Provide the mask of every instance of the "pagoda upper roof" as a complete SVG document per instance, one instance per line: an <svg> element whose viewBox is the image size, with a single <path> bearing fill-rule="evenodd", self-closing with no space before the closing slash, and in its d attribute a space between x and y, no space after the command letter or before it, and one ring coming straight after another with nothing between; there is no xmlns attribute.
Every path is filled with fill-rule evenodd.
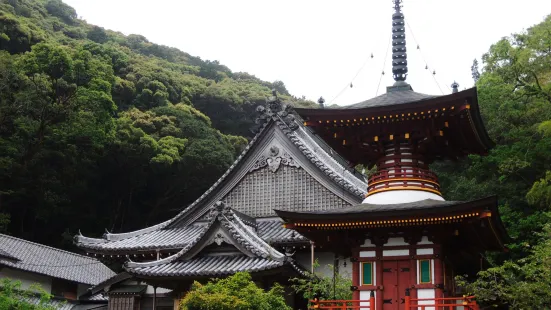
<svg viewBox="0 0 551 310"><path fill-rule="evenodd" d="M404 85L398 86L393 86L387 87L387 92L383 94L373 98L354 104L347 106L341 108L348 109L359 109L376 107L383 106L389 106L410 103L417 102L428 99L433 98L440 97L435 95L431 95L415 92L413 90L410 85L404 83Z"/></svg>

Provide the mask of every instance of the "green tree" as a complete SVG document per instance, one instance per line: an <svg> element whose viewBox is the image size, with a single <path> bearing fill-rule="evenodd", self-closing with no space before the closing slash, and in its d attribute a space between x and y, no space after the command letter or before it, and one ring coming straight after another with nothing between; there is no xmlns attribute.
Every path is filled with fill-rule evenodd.
<svg viewBox="0 0 551 310"><path fill-rule="evenodd" d="M475 294L478 301L489 306L511 309L548 309L551 305L551 226L547 225L541 235L542 241L533 247L528 244L524 245L532 251L527 257L516 261L508 260L498 266L479 272L476 280L472 282L467 282L465 278L459 277L458 284L464 286L468 294Z"/></svg>
<svg viewBox="0 0 551 310"><path fill-rule="evenodd" d="M268 292L258 287L252 280L251 276L247 273L240 272L224 279L215 279L210 281L204 285L198 282L194 282L191 290L182 301L180 305L180 310L286 310L291 308L286 305L283 295L283 288L276 283L273 286Z"/></svg>
<svg viewBox="0 0 551 310"><path fill-rule="evenodd" d="M21 290L21 282L17 281L12 281L6 277L0 280L0 309L4 310L55 310L56 308L48 304L52 296L44 291L39 285L32 285L29 290ZM34 304L27 301L29 297L37 295L37 291L40 299L39 304Z"/></svg>
<svg viewBox="0 0 551 310"><path fill-rule="evenodd" d="M342 274L336 271L334 265L327 265L333 271L334 277L328 277L319 273L315 273L307 278L294 278L290 279L293 288L297 294L301 294L309 303L314 297L318 297L321 300L352 300L352 292L349 288L353 285L349 274ZM318 269L319 265L316 259L314 267Z"/></svg>

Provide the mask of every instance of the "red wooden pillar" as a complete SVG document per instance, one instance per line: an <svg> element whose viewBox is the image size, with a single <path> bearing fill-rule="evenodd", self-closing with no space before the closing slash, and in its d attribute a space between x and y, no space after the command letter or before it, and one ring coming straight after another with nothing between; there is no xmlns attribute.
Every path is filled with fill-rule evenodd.
<svg viewBox="0 0 551 310"><path fill-rule="evenodd" d="M417 267L417 260L415 259L416 253L416 248L418 247L411 245L409 251L410 249L409 255L410 253L410 271L411 269L410 276L410 287L416 286L417 282L417 276L418 272ZM417 292L415 289L411 289L410 292L410 298L417 298Z"/></svg>
<svg viewBox="0 0 551 310"><path fill-rule="evenodd" d="M360 277L359 273L360 267L360 262L358 262L357 257L353 263L352 261L352 286L356 286L356 290L353 291L353 299L355 300L359 300L360 298L360 292L358 289L360 286Z"/></svg>
<svg viewBox="0 0 551 310"><path fill-rule="evenodd" d="M435 297L438 298L443 298L443 292L444 286L443 287L444 280L443 282L444 277L443 272L442 261L439 255L435 255L434 262L434 283L437 287L435 290Z"/></svg>
<svg viewBox="0 0 551 310"><path fill-rule="evenodd" d="M376 271L375 269L376 277L376 281L375 285L379 288L383 286L384 286L383 279L383 265L382 263L383 251L381 246L377 246L376 249ZM383 309L383 293L380 289L376 289L379 291L378 294L378 299L377 297L375 301L376 307L374 308L378 310Z"/></svg>

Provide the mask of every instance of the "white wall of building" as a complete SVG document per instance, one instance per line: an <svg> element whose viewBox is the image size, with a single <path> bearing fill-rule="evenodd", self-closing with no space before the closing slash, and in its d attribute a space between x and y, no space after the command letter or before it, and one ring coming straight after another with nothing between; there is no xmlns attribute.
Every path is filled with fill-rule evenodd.
<svg viewBox="0 0 551 310"><path fill-rule="evenodd" d="M44 276L37 274L18 270L5 267L0 269L0 279L4 278L8 278L12 280L21 282L21 288L26 290L30 288L34 284L39 284L47 293L51 293L52 285L52 281L50 277Z"/></svg>
<svg viewBox="0 0 551 310"><path fill-rule="evenodd" d="M393 190L391 191L387 191L376 193L365 198L363 203L374 204L394 204L411 202L415 202L427 199L437 200L440 201L444 201L444 199L440 196L431 192L415 190Z"/></svg>

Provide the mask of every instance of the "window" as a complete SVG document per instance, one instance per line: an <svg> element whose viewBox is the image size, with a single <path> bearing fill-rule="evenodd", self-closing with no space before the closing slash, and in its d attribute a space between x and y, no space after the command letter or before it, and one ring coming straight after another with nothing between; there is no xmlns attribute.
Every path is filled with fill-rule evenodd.
<svg viewBox="0 0 551 310"><path fill-rule="evenodd" d="M374 285L373 280L373 263L371 262L366 262L362 263L362 274L361 285Z"/></svg>
<svg viewBox="0 0 551 310"><path fill-rule="evenodd" d="M419 263L419 275L420 283L430 283L432 282L431 275L431 260L420 260Z"/></svg>

